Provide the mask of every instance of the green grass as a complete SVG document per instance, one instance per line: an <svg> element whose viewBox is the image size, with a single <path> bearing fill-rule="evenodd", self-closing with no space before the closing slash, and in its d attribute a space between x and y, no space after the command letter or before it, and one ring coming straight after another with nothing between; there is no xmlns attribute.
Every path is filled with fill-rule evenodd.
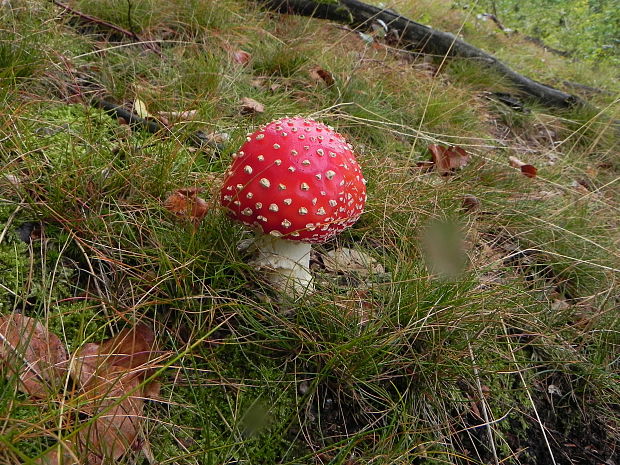
<svg viewBox="0 0 620 465"><path fill-rule="evenodd" d="M565 455L592 445L581 463L604 463L619 444L618 292L618 134L609 122L619 110L611 96L595 96L601 115L581 108L557 112L526 101L523 113L488 98L487 92L515 92L503 79L466 60L440 61L408 58L324 22L268 13L242 2L132 2L131 25L123 1L75 1L76 8L161 42L161 56L101 28L86 29L42 2L28 2L13 11L0 10L0 103L0 120L0 315L17 311L38 319L73 352L87 342L98 342L139 321L152 326L167 357L160 368L161 395L147 404L142 432L157 463L198 464L428 464L552 463L540 429L544 424L556 463L568 463ZM218 188L229 162L248 132L279 116L307 114L333 125L353 143L369 186L366 212L354 227L316 250L322 254L337 247L350 247L370 255L385 267L385 274L330 273L320 266L315 271L317 292L297 301L278 297L252 268L237 244L250 236L217 206ZM59 432L65 436L85 427L71 383L49 399L32 400L18 390L15 375L0 379L0 463L30 463L54 445ZM534 78L554 82L573 80L614 90L613 75L604 62L596 69L545 54L527 43L501 37L444 1L396 5L412 18L464 35ZM79 88L130 107L139 98L151 112L196 110L195 117L154 135L131 129L80 100L69 84L86 75L96 84ZM168 212L163 204L170 192L185 187L201 187L210 209L198 228ZM432 143L464 146L471 154L471 163L448 177L417 168ZM195 130L228 134L223 150L195 149L185 142ZM538 178L529 179L507 164L509 155L538 167ZM264 114L242 115L238 105L244 96L265 104ZM333 74L332 86L313 80L308 71L317 65ZM233 62L229 54L240 48L253 56L247 67ZM17 231L31 224L41 227L31 242L24 242ZM480 201L478 210L462 206L467 194ZM139 450L122 459L122 464L145 460Z"/></svg>

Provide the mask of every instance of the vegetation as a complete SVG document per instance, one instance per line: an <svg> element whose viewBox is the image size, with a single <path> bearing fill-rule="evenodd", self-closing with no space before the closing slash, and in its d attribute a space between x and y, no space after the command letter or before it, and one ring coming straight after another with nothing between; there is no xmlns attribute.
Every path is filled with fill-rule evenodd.
<svg viewBox="0 0 620 465"><path fill-rule="evenodd" d="M457 2L464 7L473 7L478 11L494 14L507 27L541 40L548 45L569 53L576 57L594 62L603 59L620 64L620 41L617 34L620 29L620 6L617 2L609 0L529 0L525 1L507 0L483 0L474 4L465 2Z"/></svg>
<svg viewBox="0 0 620 465"><path fill-rule="evenodd" d="M254 2L195 0L74 0L71 7L134 32L143 42L97 23L85 22L44 0L28 0L0 5L0 206L0 315L20 313L37 319L73 353L143 322L154 331L161 352L154 372L162 391L146 403L138 444L133 444L122 463L229 464L350 464L604 463L615 458L620 444L619 220L618 92L613 56L597 52L598 65L555 55L517 35L508 37L448 1L395 2L394 8L411 18L461 35L527 75L562 87L566 80L601 89L581 95L602 110L551 110L524 99L500 77L467 60L417 56L392 47L378 36L364 36L327 22L266 12ZM277 296L248 264L247 251L237 246L251 235L230 221L218 205L218 188L235 151L249 132L279 116L302 114L331 124L352 142L369 185L366 212L351 229L319 248L313 259L317 292L294 301ZM93 417L70 376L46 398L33 398L20 390L20 380L4 365L0 383L0 464L34 463L89 426ZM105 98L130 108L141 108L168 125L156 135L131 127L89 104L91 97ZM198 223L168 210L166 200L173 191L198 188L210 209ZM444 175L427 166L430 144L461 147L469 153L467 165ZM328 252L344 247L364 253L369 265L336 271L325 264ZM532 179L509 165L511 155L538 168ZM250 97L264 105L263 111L241 112L241 99ZM211 142L197 149L191 142L197 130L209 135ZM518 105L506 105L494 94L508 95ZM592 35L592 54L604 42ZM501 20L508 2L497 2Z"/></svg>

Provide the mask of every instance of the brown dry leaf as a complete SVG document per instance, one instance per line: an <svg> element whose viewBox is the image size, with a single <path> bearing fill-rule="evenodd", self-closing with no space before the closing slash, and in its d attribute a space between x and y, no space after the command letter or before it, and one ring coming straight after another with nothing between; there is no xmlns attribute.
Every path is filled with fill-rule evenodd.
<svg viewBox="0 0 620 465"><path fill-rule="evenodd" d="M460 147L454 146L449 147L432 144L428 146L428 148L432 155L432 159L435 164L437 171L442 174L446 174L459 168L466 166L470 160L470 154Z"/></svg>
<svg viewBox="0 0 620 465"><path fill-rule="evenodd" d="M239 50L235 50L230 53L232 61L237 64L244 65L248 65L252 58L252 55L244 50L238 49Z"/></svg>
<svg viewBox="0 0 620 465"><path fill-rule="evenodd" d="M333 75L328 71L318 66L314 66L309 70L309 74L312 80L318 83L323 83L328 86L332 86L335 82Z"/></svg>
<svg viewBox="0 0 620 465"><path fill-rule="evenodd" d="M19 389L33 397L42 398L48 397L62 385L65 373L68 356L65 346L55 334L51 333L37 320L20 314L12 314L0 317L0 366L7 366L7 376L18 375L20 382Z"/></svg>
<svg viewBox="0 0 620 465"><path fill-rule="evenodd" d="M523 162L514 156L509 156L509 165L515 168L519 168L524 175L528 177L533 178L537 176L537 168L532 165Z"/></svg>
<svg viewBox="0 0 620 465"><path fill-rule="evenodd" d="M184 188L178 189L168 196L164 203L166 209L177 216L189 220L197 226L204 217L208 211L209 207L206 201L196 194L201 193L205 189L192 187L193 188Z"/></svg>
<svg viewBox="0 0 620 465"><path fill-rule="evenodd" d="M145 325L139 324L134 327L125 329L114 337L100 344L90 343L85 345L74 354L74 362L72 366L72 375L81 388L83 393L79 399L81 411L92 416L91 420L80 428L74 440L69 444L64 443L63 458L66 463L76 463L74 456L80 457L89 465L98 465L106 461L115 461L129 451L139 446L138 436L143 416L144 399L158 394L158 384L143 382L154 372L153 363L157 349L153 331ZM45 457L42 463L52 463L59 456L54 452Z"/></svg>
<svg viewBox="0 0 620 465"><path fill-rule="evenodd" d="M481 201L475 196L471 194L465 194L462 198L462 208L463 210L471 212L480 210L481 205Z"/></svg>
<svg viewBox="0 0 620 465"><path fill-rule="evenodd" d="M264 105L257 101L247 97L243 97L240 102L240 113L245 114L252 115L258 113L264 113Z"/></svg>

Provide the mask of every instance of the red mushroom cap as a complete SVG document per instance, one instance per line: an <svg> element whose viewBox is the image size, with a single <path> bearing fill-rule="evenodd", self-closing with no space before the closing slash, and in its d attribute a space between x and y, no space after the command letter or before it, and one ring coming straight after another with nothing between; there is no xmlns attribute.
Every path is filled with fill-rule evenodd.
<svg viewBox="0 0 620 465"><path fill-rule="evenodd" d="M363 211L366 199L366 183L351 147L341 135L328 126L310 119L296 117L276 120L248 136L246 142L234 156L233 162L221 189L221 204L229 209L233 218L277 237L314 243L324 242L356 222Z"/></svg>

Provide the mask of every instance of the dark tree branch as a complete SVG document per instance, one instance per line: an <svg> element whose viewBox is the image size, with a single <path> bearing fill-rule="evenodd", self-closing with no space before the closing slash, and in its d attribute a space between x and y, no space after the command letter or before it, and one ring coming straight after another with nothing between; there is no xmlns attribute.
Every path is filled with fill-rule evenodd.
<svg viewBox="0 0 620 465"><path fill-rule="evenodd" d="M94 107L102 109L111 116L117 119L123 118L130 127L146 130L147 132L155 134L161 131L170 131L167 127L156 120L146 119L141 117L135 113L119 105L97 98L90 98L90 104ZM212 137L202 131L196 131L190 135L187 141L192 147L202 148L206 146L219 150L222 148Z"/></svg>
<svg viewBox="0 0 620 465"><path fill-rule="evenodd" d="M589 105L584 101L577 97L531 79L516 72L492 55L469 44L449 33L437 30L409 19L390 10L380 8L355 0L340 0L336 3L329 3L312 0L258 0L266 7L275 11L330 20L352 25L363 30L370 29L374 21L381 20L392 30L397 30L402 44L406 48L440 56L461 57L477 60L481 65L487 66L507 78L521 91L548 106L563 108L579 105Z"/></svg>
<svg viewBox="0 0 620 465"><path fill-rule="evenodd" d="M166 128L155 120L148 120L139 116L123 107L102 99L94 98L90 100L92 106L102 109L111 116L117 119L123 118L130 127L138 127L152 133L156 133Z"/></svg>

